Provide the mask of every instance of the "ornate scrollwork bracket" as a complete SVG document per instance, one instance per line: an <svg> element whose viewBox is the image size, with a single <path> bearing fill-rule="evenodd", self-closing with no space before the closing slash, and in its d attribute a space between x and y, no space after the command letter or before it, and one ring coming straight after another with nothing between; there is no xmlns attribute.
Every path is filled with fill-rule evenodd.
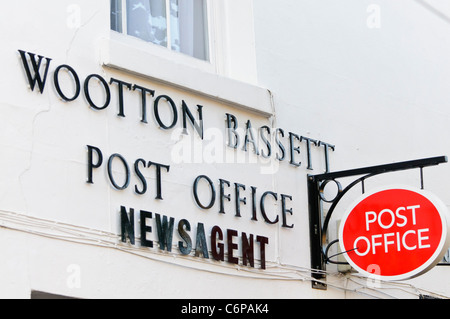
<svg viewBox="0 0 450 319"><path fill-rule="evenodd" d="M361 184L363 194L365 190L364 182L369 178L381 174L412 169L420 169L421 188L424 189L423 174L423 168L449 162L446 156L436 157L389 164L348 170L344 171L327 173L318 175L309 175L307 180L310 230L310 240L311 260L312 276L314 279L312 283L312 288L326 290L327 289L326 278L326 263L340 263L332 260L328 255L328 251L331 245L336 244L337 240L334 240L326 246L327 240L327 231L331 217L337 205L347 192L355 186ZM330 183L335 183L337 188L337 193L335 197L331 199L327 199L324 195L325 186ZM338 179L353 176L361 176L349 184L344 189ZM323 202L331 204L326 216L322 222L322 206Z"/></svg>

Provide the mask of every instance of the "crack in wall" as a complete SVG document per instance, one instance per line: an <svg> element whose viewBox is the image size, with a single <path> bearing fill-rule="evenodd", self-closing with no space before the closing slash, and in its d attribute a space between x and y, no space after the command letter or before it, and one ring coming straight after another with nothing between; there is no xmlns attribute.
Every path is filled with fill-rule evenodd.
<svg viewBox="0 0 450 319"><path fill-rule="evenodd" d="M68 59L74 43L78 35L80 30L84 28L92 22L95 17L102 11L100 10L98 10L91 15L86 21L85 23L79 25L75 25L74 28L75 30L72 37L66 50L66 63Z"/></svg>

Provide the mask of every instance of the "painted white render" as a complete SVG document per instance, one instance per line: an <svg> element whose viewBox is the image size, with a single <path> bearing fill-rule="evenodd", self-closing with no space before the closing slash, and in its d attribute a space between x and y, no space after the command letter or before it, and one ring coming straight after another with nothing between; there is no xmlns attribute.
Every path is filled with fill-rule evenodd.
<svg viewBox="0 0 450 319"><path fill-rule="evenodd" d="M29 298L32 290L80 298L418 298L420 294L450 298L450 268L439 266L417 279L396 283L383 283L351 273L340 273L335 265L327 265L327 291L311 289L311 282L307 183L307 174L324 174L326 144L336 146L329 150L330 171L334 171L450 154L449 131L450 73L450 5L444 0L373 1L251 0L209 1L212 63L200 61L110 30L110 1L18 0L8 3L0 13L1 40L0 113L0 221L0 298ZM51 59L44 93L30 89L20 50ZM194 251L198 224L203 223L210 257L180 254L178 224L184 219L190 222ZM450 165L446 164L424 169L425 187L450 206ZM55 88L55 70L60 65L70 66L80 78L80 94L73 102L64 101ZM212 259L210 235L214 225L224 231L223 247L228 253L227 230L236 230L234 256L240 258L237 264ZM89 106L84 85L91 74L104 78L111 93L111 103L102 111ZM113 189L106 165L111 155L120 153L130 167L129 186L123 190ZM161 96L171 97L176 106L178 118L172 129L161 129L154 114L154 101ZM192 189L196 178L203 175L211 178L217 195L211 209L202 209L196 204ZM420 186L419 170L384 175L366 182L366 188L395 183ZM249 119L254 129L271 128L271 156L265 160L268 148L259 136L258 157L251 142L244 152L245 126ZM174 218L172 252L160 250L155 214ZM161 171L162 200L157 198L156 166L140 167L149 189L142 195L136 194L143 184L133 167L138 158L171 167ZM121 207L134 208L136 244L121 242ZM147 123L143 123L141 91L123 89L124 116L118 116L120 101L118 85L111 78L155 91L147 96ZM198 105L202 106L204 138L187 122L188 135L183 135L183 101L198 122ZM242 265L242 233L254 235L254 267ZM228 147L227 114L234 115L241 130L239 148ZM141 247L140 210L153 212L147 239L153 241L154 248ZM93 184L88 184L88 145L102 150L103 164L93 170ZM349 193L332 219L329 240L337 238L337 223L346 205L361 193L359 188ZM76 85L64 66L57 78L66 97L75 95ZM89 95L99 107L105 102L105 90L94 78L88 86ZM293 138L292 151L288 133L328 143L310 148L310 170L305 142ZM123 165L115 157L112 178L122 186L126 178ZM161 121L169 126L175 118L162 97L160 112ZM225 190L231 200L224 200L225 214L220 213L220 179L231 183ZM212 197L210 189L204 179L199 186L200 202L206 205ZM285 160L276 160L282 153L275 140L276 128L284 131ZM236 183L241 184L240 218L236 216ZM257 236L268 239L263 259ZM261 198L266 191L265 218L261 208Z"/></svg>

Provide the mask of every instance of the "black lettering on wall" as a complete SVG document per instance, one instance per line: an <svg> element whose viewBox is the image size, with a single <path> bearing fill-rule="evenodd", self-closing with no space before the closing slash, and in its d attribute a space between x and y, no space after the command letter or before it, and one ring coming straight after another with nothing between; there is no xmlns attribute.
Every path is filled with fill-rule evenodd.
<svg viewBox="0 0 450 319"><path fill-rule="evenodd" d="M98 169L96 168L102 167L101 166L103 162L103 157L102 153L100 149L96 147L87 145L88 151L88 176L87 183L92 184L94 184L93 179L93 169ZM96 154L97 158L97 159L94 164L94 153Z"/></svg>
<svg viewBox="0 0 450 319"><path fill-rule="evenodd" d="M71 67L67 65L61 65L56 68L56 69L54 73L54 78L55 88L58 94L64 101L69 102L76 100L80 94L81 90L81 86L79 78L75 70ZM71 97L67 97L63 92L60 85L59 78L59 73L62 69L66 69L68 73L70 73L75 85L75 92L73 96Z"/></svg>
<svg viewBox="0 0 450 319"><path fill-rule="evenodd" d="M124 108L124 97L123 90L125 86L128 90L130 90L132 89L132 84L130 83L124 82L120 80L112 78L110 80L110 84L116 83L118 85L119 105L119 109L118 116L121 117L125 117Z"/></svg>
<svg viewBox="0 0 450 319"><path fill-rule="evenodd" d="M190 122L202 140L203 140L204 136L203 115L202 111L203 107L204 106L198 105L197 105L199 117L199 123L197 122L188 107L184 100L182 102L183 124L183 134L187 135L188 134L187 127L187 120L188 118Z"/></svg>
<svg viewBox="0 0 450 319"><path fill-rule="evenodd" d="M173 230L174 228L174 218L170 218L170 222L167 216L163 216L162 221L161 219L161 215L157 214L156 215L156 221L158 236L161 251L162 250L166 250L171 253L172 249Z"/></svg>
<svg viewBox="0 0 450 319"><path fill-rule="evenodd" d="M112 155L111 155L108 161L108 170L107 168L109 178L111 182L115 189L119 190L123 190L127 188L129 186L130 182L130 170L128 165L126 161L121 154L114 154ZM122 163L125 170L125 180L122 185L117 184L113 174L112 164L115 158L120 159L118 160Z"/></svg>
<svg viewBox="0 0 450 319"><path fill-rule="evenodd" d="M191 231L191 227L189 221L188 221L184 219L179 222L178 227L178 231L180 236L183 240L184 241L179 241L179 249L182 255L188 255L191 253L192 249L192 240L188 233L186 232Z"/></svg>
<svg viewBox="0 0 450 319"><path fill-rule="evenodd" d="M215 260L220 261L224 261L225 259L225 254L223 240L224 238L223 233L220 227L218 226L214 226L211 232L211 245L212 255ZM218 244L218 240L220 241Z"/></svg>
<svg viewBox="0 0 450 319"><path fill-rule="evenodd" d="M102 110L106 109L109 105L111 100L111 94L110 89L107 82L106 81L103 77L97 74L90 74L86 79L84 85L84 90L86 99L91 107L92 108L96 110ZM97 79L99 83L100 83L104 90L105 100L104 104L101 106L97 106L93 100L92 99L90 91L90 85L89 87L90 81L93 79Z"/></svg>
<svg viewBox="0 0 450 319"><path fill-rule="evenodd" d="M135 246L135 240L134 219L134 210L132 207L130 210L130 217L128 217L127 209L126 208L122 206L120 211L121 217L121 236L122 242L126 243L127 242L127 238L129 239L131 244Z"/></svg>
<svg viewBox="0 0 450 319"><path fill-rule="evenodd" d="M147 225L147 219L152 219L153 217L151 212L149 212L141 210L140 213L140 222L141 228L140 226L141 234L141 246L144 247L148 247L153 248L153 241L147 239L147 233L151 233L152 231L152 227Z"/></svg>
<svg viewBox="0 0 450 319"><path fill-rule="evenodd" d="M171 129L177 124L178 118L178 114L175 103L169 96L165 95L162 95L157 97L154 103L154 112L155 118L159 126L163 129L167 130ZM167 124L163 123L163 122L160 116L160 102L162 99L166 100L167 104L169 105L172 110L172 116L173 118L171 123Z"/></svg>
<svg viewBox="0 0 450 319"><path fill-rule="evenodd" d="M195 256L198 257L203 254L203 258L204 258L208 259L209 257L208 249L207 245L205 232L204 225L203 223L198 223L197 229L196 244L195 252Z"/></svg>
<svg viewBox="0 0 450 319"><path fill-rule="evenodd" d="M39 90L41 94L43 94L50 65L52 58L46 58L38 54L38 60L36 60L36 54L19 50L28 81L30 87L33 92L37 83ZM42 63L45 58L45 62L46 60L45 66L43 72L41 70ZM31 64L31 69L27 57L27 53Z"/></svg>

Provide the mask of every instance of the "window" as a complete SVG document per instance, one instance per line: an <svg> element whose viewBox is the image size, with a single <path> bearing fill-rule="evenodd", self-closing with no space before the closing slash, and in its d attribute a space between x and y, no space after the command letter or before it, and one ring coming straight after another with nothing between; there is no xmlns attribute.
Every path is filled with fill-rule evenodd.
<svg viewBox="0 0 450 319"><path fill-rule="evenodd" d="M441 263L448 264L450 264L450 249L448 250L447 251Z"/></svg>
<svg viewBox="0 0 450 319"><path fill-rule="evenodd" d="M205 61L209 61L208 28L206 2L208 0L111 0L111 29L118 32L139 38L145 41L160 45L173 51L180 52Z"/></svg>
<svg viewBox="0 0 450 319"><path fill-rule="evenodd" d="M32 291L31 294L30 298L33 300L63 300L68 299L66 300L77 299L75 298L69 297L60 295L52 294L44 292L36 291Z"/></svg>

